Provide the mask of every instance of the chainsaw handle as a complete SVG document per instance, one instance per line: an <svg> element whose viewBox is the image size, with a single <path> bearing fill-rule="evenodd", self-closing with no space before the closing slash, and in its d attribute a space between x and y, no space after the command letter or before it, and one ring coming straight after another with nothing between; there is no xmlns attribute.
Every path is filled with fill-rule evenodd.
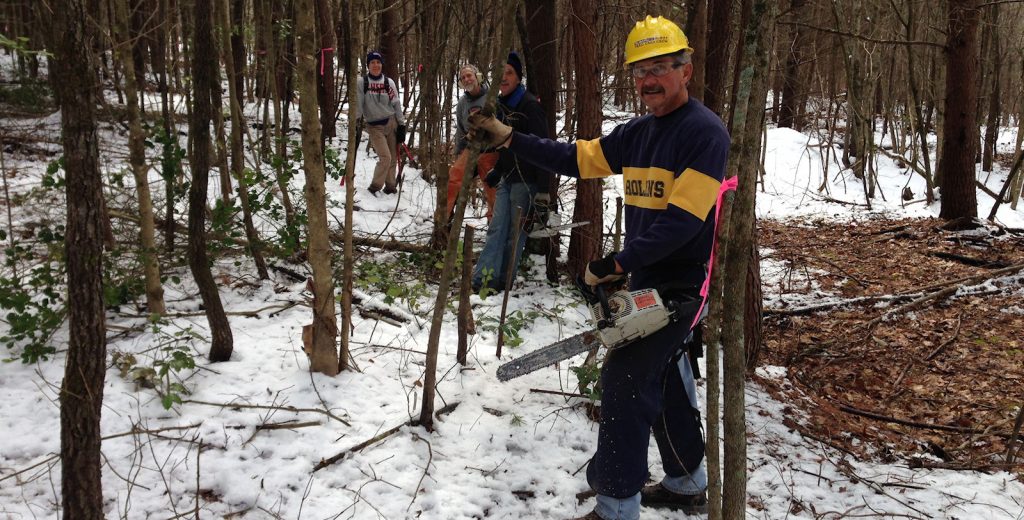
<svg viewBox="0 0 1024 520"><path fill-rule="evenodd" d="M578 288L589 305L599 304L605 317L607 317L596 324L598 329L602 329L614 326L616 322L611 318L612 314L609 302L608 295L608 287L612 287L612 284L600 284L592 287L586 284L582 276L577 276L576 283Z"/></svg>
<svg viewBox="0 0 1024 520"><path fill-rule="evenodd" d="M610 306L607 292L604 285L600 284L595 287L595 292L605 318L597 323L597 329L603 329L613 327L615 323Z"/></svg>

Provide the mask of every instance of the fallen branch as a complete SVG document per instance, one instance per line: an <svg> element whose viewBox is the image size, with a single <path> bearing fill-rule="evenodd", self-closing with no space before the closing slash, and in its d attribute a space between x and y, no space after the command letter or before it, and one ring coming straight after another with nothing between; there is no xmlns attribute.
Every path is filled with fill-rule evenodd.
<svg viewBox="0 0 1024 520"><path fill-rule="evenodd" d="M263 312L270 310L274 310L274 314L284 311L301 303L297 301L288 301L281 304L266 306L258 309L246 311L234 311L224 313L229 316L236 316L257 318ZM163 313L162 317L171 318L180 318L189 317L206 316L206 311L200 311L196 312ZM121 313L121 316L129 318L143 318L148 319L150 315Z"/></svg>
<svg viewBox="0 0 1024 520"><path fill-rule="evenodd" d="M535 388L531 388L529 391L532 393L536 393L554 395L569 397L588 398L588 396L578 393L574 393L557 391L540 389Z"/></svg>
<svg viewBox="0 0 1024 520"><path fill-rule="evenodd" d="M944 431L972 435L988 435L1008 438L1012 434L1003 432L991 432L974 428L924 423L887 416L873 412L862 410L843 404L839 404L838 407L841 412L881 421L915 428Z"/></svg>
<svg viewBox="0 0 1024 520"><path fill-rule="evenodd" d="M923 307L931 302L940 301L954 294L962 287L973 285L1005 275L1014 273L1024 269L1024 263L1013 266L960 280L960 283L954 282L940 290L929 293L904 305L886 312L867 323L865 327L869 330L873 330L880 322L893 316L916 310Z"/></svg>
<svg viewBox="0 0 1024 520"><path fill-rule="evenodd" d="M957 338L961 329L962 323L963 312L962 310L958 316L956 328L952 336L950 337L930 353L925 359L927 362L933 359Z"/></svg>
<svg viewBox="0 0 1024 520"><path fill-rule="evenodd" d="M429 245L400 241L393 239L379 239L363 237L353 237L353 245L371 247L384 250L417 253L432 252L433 250ZM336 243L343 243L343 234L334 231L331 235L331 240Z"/></svg>
<svg viewBox="0 0 1024 520"><path fill-rule="evenodd" d="M403 327L402 321L399 321L396 316L390 316L386 315L381 311L384 309L370 309L359 307L360 315L366 318L384 322L396 327Z"/></svg>
<svg viewBox="0 0 1024 520"><path fill-rule="evenodd" d="M791 309L766 309L762 312L764 316L790 316L805 315L824 310L850 305L866 303L889 302L897 302L906 300L920 296L920 293L912 294L887 295L858 297Z"/></svg>
<svg viewBox="0 0 1024 520"><path fill-rule="evenodd" d="M1008 267L1007 264L997 261L992 261L979 258L940 251L935 251L927 253L931 256L947 260L958 262L969 266L991 268L1003 268Z"/></svg>
<svg viewBox="0 0 1024 520"><path fill-rule="evenodd" d="M290 420L278 423L266 423L257 425L253 433L246 441L242 443L243 446L248 445L256 436L260 431L279 430L284 429L291 430L301 428L321 425L322 423L319 421L295 422L294 420Z"/></svg>
<svg viewBox="0 0 1024 520"><path fill-rule="evenodd" d="M245 409L258 409L286 411L294 413L307 412L318 413L340 422L351 427L350 423L326 410L313 408L298 408L289 406L253 405L233 403L217 403L194 400L183 400L182 404L194 404L219 407L222 408Z"/></svg>
<svg viewBox="0 0 1024 520"><path fill-rule="evenodd" d="M168 427L156 429L140 429L138 425L134 425L131 430L102 437L100 441L104 441L131 435L146 434L153 435L165 431L184 430L196 428L202 425L197 423L189 425ZM59 453L50 456L32 465L4 477L0 478L0 482L17 476L27 472L35 468L53 461L59 460L61 457Z"/></svg>
<svg viewBox="0 0 1024 520"><path fill-rule="evenodd" d="M413 492L413 495L409 505L407 507L407 512L410 510L418 496L418 492L422 485L423 481L427 475L432 461L433 454L431 444L426 440L414 433L413 438L423 441L427 446L428 450L428 459L424 467L423 472Z"/></svg>
<svg viewBox="0 0 1024 520"><path fill-rule="evenodd" d="M1014 428L1007 445L1006 464L1014 464L1015 455L1019 450L1019 448L1015 447L1021 431L1022 425L1024 425L1024 402L1022 402L1019 407L1018 413L1014 423Z"/></svg>
<svg viewBox="0 0 1024 520"><path fill-rule="evenodd" d="M419 422L418 419L411 419L403 423L381 433L367 440L352 447L342 451L327 459L323 459L313 466L313 472L318 471L335 463L343 459L349 454L358 452L365 448L383 440L396 433L406 426L417 426ZM436 411L434 416L439 416L452 412L459 404L459 402L454 402Z"/></svg>
<svg viewBox="0 0 1024 520"><path fill-rule="evenodd" d="M970 463L944 462L937 462L927 461L920 458L912 458L907 461L909 467L915 469L921 468L928 469L940 469L964 471L1002 471L1009 470L1020 464L981 463L975 464Z"/></svg>
<svg viewBox="0 0 1024 520"><path fill-rule="evenodd" d="M283 274L293 281L298 283L307 281L308 275L304 275L292 269L281 266L274 264L269 265L270 268Z"/></svg>

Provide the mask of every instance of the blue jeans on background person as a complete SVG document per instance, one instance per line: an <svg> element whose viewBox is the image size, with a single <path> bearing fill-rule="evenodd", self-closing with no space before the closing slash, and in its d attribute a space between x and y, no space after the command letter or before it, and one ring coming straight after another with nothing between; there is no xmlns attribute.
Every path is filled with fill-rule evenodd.
<svg viewBox="0 0 1024 520"><path fill-rule="evenodd" d="M484 284L485 271L491 273L486 285L496 291L504 290L506 273L511 259L513 270L513 277L526 242L527 232L520 231L518 242L513 250L512 243L515 226L522 224L513 221L516 207L522 207L521 218L525 218L530 210L533 199L537 192L536 186L530 183L518 182L510 183L504 178L497 187L496 198L490 223L488 228L484 247L480 254L473 272L472 285L476 291Z"/></svg>

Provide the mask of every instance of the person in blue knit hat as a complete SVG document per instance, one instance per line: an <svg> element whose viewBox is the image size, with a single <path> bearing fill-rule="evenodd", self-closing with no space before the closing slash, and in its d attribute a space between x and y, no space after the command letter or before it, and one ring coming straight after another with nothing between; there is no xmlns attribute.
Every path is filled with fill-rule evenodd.
<svg viewBox="0 0 1024 520"><path fill-rule="evenodd" d="M384 58L378 51L370 51L366 58L368 74L357 79L357 117L364 119L366 133L371 144L378 155L378 159L369 189L370 193L374 195L383 188L385 195L397 192L396 164L397 160L397 144L405 140L405 123L402 104L395 81L383 75Z"/></svg>
<svg viewBox="0 0 1024 520"><path fill-rule="evenodd" d="M500 149L496 165L486 176L485 183L498 189L484 247L481 252L474 270L472 281L474 292L479 292L484 286L495 292L504 291L509 264L513 266L512 279L525 245L527 233L522 231L516 244L512 243L514 226L523 224L513 221L516 207L521 208L521 216L524 220L530 211L541 182L546 181L547 173L543 168L519 159L506 149ZM543 138L548 137L546 116L538 100L522 85L523 67L519 54L513 51L508 56L499 85L499 102L497 117L505 124L519 132Z"/></svg>

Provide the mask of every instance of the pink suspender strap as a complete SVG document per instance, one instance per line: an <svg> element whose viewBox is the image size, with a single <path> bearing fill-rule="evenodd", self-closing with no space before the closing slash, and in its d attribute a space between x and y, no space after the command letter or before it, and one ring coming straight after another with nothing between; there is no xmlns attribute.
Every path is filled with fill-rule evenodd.
<svg viewBox="0 0 1024 520"><path fill-rule="evenodd" d="M690 328L692 330L700 320L702 316L704 308L707 302L717 246L717 232L724 194L730 191L736 190L738 185L738 179L736 175L725 180L720 186L715 209L715 221L713 239L711 251L707 265L707 274L700 290L702 300Z"/></svg>

